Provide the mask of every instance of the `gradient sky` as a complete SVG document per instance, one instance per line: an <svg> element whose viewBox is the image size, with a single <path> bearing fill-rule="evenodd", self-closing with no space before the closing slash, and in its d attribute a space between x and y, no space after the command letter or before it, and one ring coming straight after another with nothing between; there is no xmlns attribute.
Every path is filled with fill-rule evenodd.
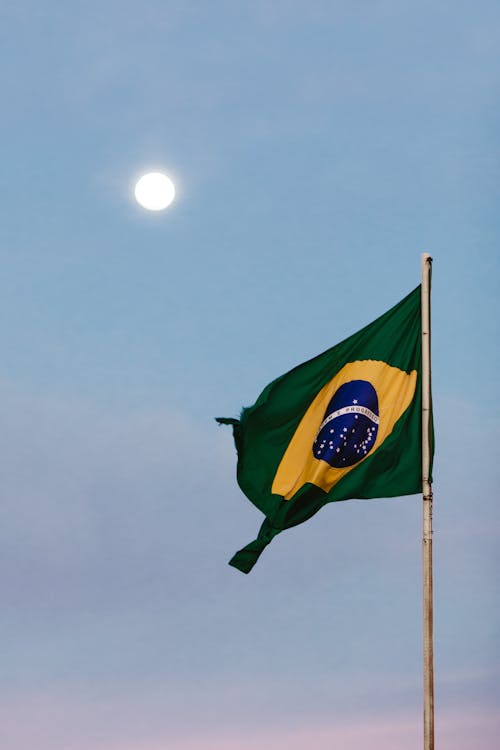
<svg viewBox="0 0 500 750"><path fill-rule="evenodd" d="M435 587L436 731L439 750L494 750L499 744L500 661L498 416L500 23L498 2L374 0L121 1L4 0L0 4L2 118L0 327L1 367L0 569L1 589L0 745L7 750L362 750L415 750L421 747L421 497L330 504L306 524L278 536L248 577L226 565L234 551L254 538L262 517L236 487L233 439L212 417L238 415L274 377L332 345L380 315L420 282L420 252L433 254L433 376L437 448L435 463ZM149 214L133 203L133 181L147 169L164 169L177 183L177 200L165 213Z"/></svg>

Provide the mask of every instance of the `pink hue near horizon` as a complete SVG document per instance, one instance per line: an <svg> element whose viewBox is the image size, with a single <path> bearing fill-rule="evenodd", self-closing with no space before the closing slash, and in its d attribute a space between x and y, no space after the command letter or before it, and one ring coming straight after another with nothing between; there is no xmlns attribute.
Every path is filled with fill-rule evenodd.
<svg viewBox="0 0 500 750"><path fill-rule="evenodd" d="M20 750L50 750L53 746L66 747L72 750L253 750L257 747L265 750L363 750L422 750L422 724L420 715L402 714L392 720L388 717L360 716L359 721L332 722L301 726L270 726L245 730L209 728L180 732L157 726L127 726L128 711L126 707L117 705L107 714L109 721L102 722L101 707L62 701L58 702L43 696L22 706L14 700L9 707L6 701L0 709L0 722L3 746ZM470 710L469 714L464 710L437 712L436 723L436 741L440 750L496 750L500 736L500 715L492 710ZM122 729L118 732L117 713L122 715ZM92 713L98 714L97 726L92 727Z"/></svg>
<svg viewBox="0 0 500 750"><path fill-rule="evenodd" d="M150 744L142 743L108 745L84 750L254 750L258 748L267 750L347 750L421 750L423 742L420 717L400 717L392 722L386 717L378 721L371 718L361 722L304 727L294 730L284 727L249 732L242 738L242 732L221 733L201 737L165 739ZM500 737L500 719L493 711L477 713L466 716L462 713L444 715L436 719L436 744L442 750L497 750Z"/></svg>
<svg viewBox="0 0 500 750"><path fill-rule="evenodd" d="M401 721L394 723L385 722L376 723L305 727L299 729L281 728L271 728L261 731L255 730L242 737L242 733L224 733L210 737L195 737L190 740L179 739L146 746L140 745L122 746L122 750L177 750L252 750L257 747L269 750L303 750L309 748L316 750L330 750L337 747L343 750L357 750L368 747L372 750L401 750L402 746L410 750L420 748L419 728L416 722ZM413 744L408 739L412 737L416 740Z"/></svg>

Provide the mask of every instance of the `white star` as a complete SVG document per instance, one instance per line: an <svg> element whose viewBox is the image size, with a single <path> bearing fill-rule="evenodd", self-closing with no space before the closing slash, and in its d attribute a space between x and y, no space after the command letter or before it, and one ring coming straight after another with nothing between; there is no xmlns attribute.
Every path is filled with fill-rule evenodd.
<svg viewBox="0 0 500 750"><path fill-rule="evenodd" d="M353 404L358 404L358 400L357 399L353 399Z"/></svg>

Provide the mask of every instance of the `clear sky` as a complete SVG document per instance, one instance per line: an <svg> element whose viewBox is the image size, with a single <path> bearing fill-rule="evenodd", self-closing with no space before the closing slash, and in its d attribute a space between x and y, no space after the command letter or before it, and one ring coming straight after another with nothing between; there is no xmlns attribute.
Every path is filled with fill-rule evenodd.
<svg viewBox="0 0 500 750"><path fill-rule="evenodd" d="M420 282L420 252L433 254L433 365L437 447L435 467L436 732L440 750L495 750L499 741L500 665L498 419L500 12L497 2L374 0L212 0L89 0L85 2L5 0L0 4L1 169L0 382L0 558L1 591L0 744L8 750L262 750L415 750L421 747L421 498L333 503L307 523L276 538L248 577L226 565L233 552L254 537L262 517L237 488L231 431L216 426L213 416L237 416L271 379L344 338L387 310ZM133 181L147 169L164 169L177 184L177 200L166 212L149 214L133 202Z"/></svg>

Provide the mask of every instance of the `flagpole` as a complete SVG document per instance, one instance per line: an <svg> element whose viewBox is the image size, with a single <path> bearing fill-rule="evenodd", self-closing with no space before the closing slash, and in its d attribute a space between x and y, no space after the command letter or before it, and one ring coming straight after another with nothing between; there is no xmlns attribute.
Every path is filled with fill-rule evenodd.
<svg viewBox="0 0 500 750"><path fill-rule="evenodd" d="M431 429L431 369L430 346L431 332L430 309L430 296L432 257L424 252L421 257L422 280L421 293L422 351L422 472L423 518L422 556L423 570L423 667L424 689L424 750L434 750L434 680L433 657L433 579L432 556L432 507L433 497L430 479Z"/></svg>

